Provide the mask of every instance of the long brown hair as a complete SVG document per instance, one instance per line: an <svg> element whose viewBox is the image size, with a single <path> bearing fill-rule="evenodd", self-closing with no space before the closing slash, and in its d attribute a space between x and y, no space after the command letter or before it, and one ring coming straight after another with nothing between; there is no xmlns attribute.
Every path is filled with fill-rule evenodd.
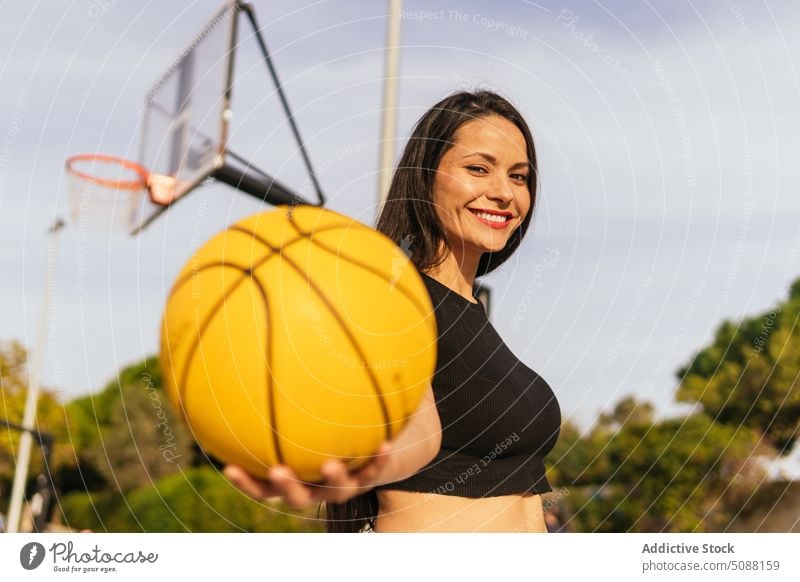
<svg viewBox="0 0 800 582"><path fill-rule="evenodd" d="M529 127L520 112L506 99L490 91L481 90L473 92L462 91L451 94L434 105L416 122L393 177L387 197L377 222L376 229L410 252L411 260L419 270L426 271L440 264L446 257L450 248L433 202L433 187L438 167L444 154L453 146L456 132L466 122L496 114L513 123L520 131L525 139L530 170L528 174L528 188L531 198L531 210L511 236L503 249L495 253L485 252L480 259L476 276L482 276L494 270L506 261L518 248L528 229L536 203L538 187L538 169L534 143ZM326 528L328 532L358 532L367 525L373 527L379 511L376 491L371 490L342 504L326 503Z"/></svg>

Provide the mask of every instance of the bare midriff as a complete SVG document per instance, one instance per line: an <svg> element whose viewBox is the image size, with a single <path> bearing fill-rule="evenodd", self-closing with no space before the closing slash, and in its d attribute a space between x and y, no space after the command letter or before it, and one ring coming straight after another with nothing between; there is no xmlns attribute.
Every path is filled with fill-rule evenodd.
<svg viewBox="0 0 800 582"><path fill-rule="evenodd" d="M379 503L379 513L374 530L378 532L546 532L541 495L530 493L481 498L471 498L396 490L378 490L377 494Z"/></svg>

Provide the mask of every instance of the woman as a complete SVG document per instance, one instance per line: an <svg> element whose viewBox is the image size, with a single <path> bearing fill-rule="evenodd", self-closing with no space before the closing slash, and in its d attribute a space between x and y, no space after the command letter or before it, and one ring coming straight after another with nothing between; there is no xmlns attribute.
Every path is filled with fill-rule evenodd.
<svg viewBox="0 0 800 582"><path fill-rule="evenodd" d="M376 228L412 252L410 258L420 272L434 303L439 334L436 373L419 407L395 441L383 444L372 460L356 473L349 474L341 461L329 461L322 469L325 482L316 486L299 482L288 467L276 467L269 481L257 481L237 467L226 467L226 476L254 497L280 496L294 508L325 500L327 531L373 531L384 532L421 531L546 531L540 494L551 490L544 473L543 457L554 447L560 428L560 410L554 394L545 381L515 357L495 331L474 294L475 278L492 272L517 250L530 224L538 187L536 155L530 130L519 112L506 100L490 91L454 93L433 106L417 123L402 156Z"/></svg>

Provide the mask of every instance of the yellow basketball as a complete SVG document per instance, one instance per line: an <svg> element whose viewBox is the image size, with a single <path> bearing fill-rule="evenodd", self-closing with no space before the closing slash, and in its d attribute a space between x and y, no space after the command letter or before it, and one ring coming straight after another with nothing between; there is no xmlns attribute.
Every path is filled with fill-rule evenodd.
<svg viewBox="0 0 800 582"><path fill-rule="evenodd" d="M196 252L180 273L166 302L161 335L161 359L167 393L203 449L224 462L238 464L256 476L266 476L271 465L289 465L303 481L320 481L319 467L330 458L342 459L352 470L362 465L384 440L394 439L416 408L434 371L436 360L436 324L429 295L418 272L402 250L381 233L336 212L312 206L280 207L273 211L256 214L217 234Z"/></svg>

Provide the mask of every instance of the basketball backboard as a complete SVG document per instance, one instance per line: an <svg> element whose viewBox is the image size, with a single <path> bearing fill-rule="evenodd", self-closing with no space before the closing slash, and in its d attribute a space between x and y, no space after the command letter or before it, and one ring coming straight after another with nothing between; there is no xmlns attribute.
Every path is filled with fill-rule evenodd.
<svg viewBox="0 0 800 582"><path fill-rule="evenodd" d="M148 92L142 112L140 165L148 171L148 193L141 199L131 234L136 234L208 178L214 178L270 204L310 204L302 196L243 158L230 151L228 144L230 129L234 63L239 15L244 13L249 20L295 139L321 207L325 201L281 86L251 5L237 0L225 0L224 4Z"/></svg>
<svg viewBox="0 0 800 582"><path fill-rule="evenodd" d="M228 122L230 115L231 85L239 5L232 0L226 2L172 64L147 94L142 112L140 164L156 176L165 176L174 179L174 189L165 191L168 195L158 199L159 189L142 198L133 234L145 227L174 203L182 198L224 165Z"/></svg>

